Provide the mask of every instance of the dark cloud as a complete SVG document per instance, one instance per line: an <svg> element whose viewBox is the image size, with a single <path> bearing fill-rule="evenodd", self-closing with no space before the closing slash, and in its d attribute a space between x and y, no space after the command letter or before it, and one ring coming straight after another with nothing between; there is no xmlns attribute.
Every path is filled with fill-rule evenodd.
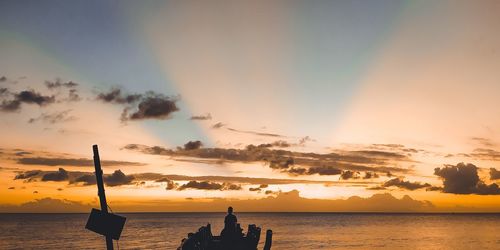
<svg viewBox="0 0 500 250"><path fill-rule="evenodd" d="M212 128L217 129L224 127L226 124L221 123L223 122L219 122L217 123L213 125L212 124Z"/></svg>
<svg viewBox="0 0 500 250"><path fill-rule="evenodd" d="M271 133L259 132L255 131L241 130L233 128L229 128L228 126L227 130L234 132L242 133L246 134L250 134L254 135L270 137L286 137L286 136L278 134Z"/></svg>
<svg viewBox="0 0 500 250"><path fill-rule="evenodd" d="M172 113L178 111L179 109L176 104L179 98L170 97L150 91L143 94L128 94L123 92L120 88L114 87L108 92L98 93L96 99L108 103L112 103L124 105L125 107L122 112L121 117L121 121L152 119L168 119Z"/></svg>
<svg viewBox="0 0 500 250"><path fill-rule="evenodd" d="M307 173L311 175L313 174L324 175L338 175L342 173L342 170L339 169L331 166L324 166L320 167L310 167Z"/></svg>
<svg viewBox="0 0 500 250"><path fill-rule="evenodd" d="M131 184L135 177L130 175L126 175L120 170L115 170L111 175L107 175L103 176L103 180L106 185L109 186L115 186L126 185Z"/></svg>
<svg viewBox="0 0 500 250"><path fill-rule="evenodd" d="M8 189L10 190L14 190L16 188L14 187L9 187Z"/></svg>
<svg viewBox="0 0 500 250"><path fill-rule="evenodd" d="M367 153L363 151L342 151L342 153L335 153L335 152L323 154L299 152L279 149L275 149L265 146L248 145L245 149L221 148L200 148L196 150L170 149L158 146L151 147L137 144L128 144L123 148L130 150L141 152L146 154L163 155L173 157L182 157L208 159L243 162L263 162L268 164L271 168L283 171L286 170L295 175L308 174L308 171L302 171L303 166L313 167L322 166L332 166L311 170L313 174L326 173L327 170L332 171L332 168L343 170L360 171L367 171L385 173L389 171L405 173L411 172L411 170L404 168L379 166L381 165L401 161L410 161L408 157L397 154L385 154L380 152L374 153ZM290 168L295 165L302 167ZM322 172L319 170L326 170Z"/></svg>
<svg viewBox="0 0 500 250"><path fill-rule="evenodd" d="M209 190L217 190L221 191L228 190L240 190L242 189L241 185L234 184L230 183L221 183L206 181L189 181L188 183L184 184L177 188L177 190L181 191L187 189Z"/></svg>
<svg viewBox="0 0 500 250"><path fill-rule="evenodd" d="M69 179L69 176L67 171L62 168L58 168L60 169L56 172L47 173L43 175L41 180L44 181L64 181Z"/></svg>
<svg viewBox="0 0 500 250"><path fill-rule="evenodd" d="M308 169L299 167L293 167L285 171L288 173L292 175L304 175L308 173Z"/></svg>
<svg viewBox="0 0 500 250"><path fill-rule="evenodd" d="M74 180L70 181L70 184L76 184L81 183L86 186L87 185L95 185L96 183L96 179L95 174L83 174L83 175L76 177Z"/></svg>
<svg viewBox="0 0 500 250"><path fill-rule="evenodd" d="M0 97L10 94L10 91L6 88L0 88Z"/></svg>
<svg viewBox="0 0 500 250"><path fill-rule="evenodd" d="M255 147L270 148L274 147L281 148L286 148L292 146L291 144L286 141L282 140L278 140L271 143L260 144ZM248 146L252 146L254 145L250 145Z"/></svg>
<svg viewBox="0 0 500 250"><path fill-rule="evenodd" d="M152 92L149 94L140 101L137 107L137 110L129 115L128 113L128 109L124 110L125 111L122 115L122 120L132 120L155 119L165 119L169 118L170 114L179 110L176 104L177 100L160 94L153 94Z"/></svg>
<svg viewBox="0 0 500 250"><path fill-rule="evenodd" d="M496 170L496 168L490 168L489 175L490 173L490 180L499 180L500 178L500 171Z"/></svg>
<svg viewBox="0 0 500 250"><path fill-rule="evenodd" d="M441 187L431 186L427 188L426 187L426 191L441 191L444 189Z"/></svg>
<svg viewBox="0 0 500 250"><path fill-rule="evenodd" d="M0 78L0 82L6 82L7 81L7 77L3 76L1 77Z"/></svg>
<svg viewBox="0 0 500 250"><path fill-rule="evenodd" d="M16 93L12 93L8 91L9 90L4 88L1 91L4 93L1 95L11 95L14 99L3 100L0 104L0 111L8 112L12 112L20 110L22 103L29 104L36 104L40 106L44 106L55 102L55 96L45 96L32 90L26 90Z"/></svg>
<svg viewBox="0 0 500 250"><path fill-rule="evenodd" d="M93 159L79 158L58 158L36 157L23 157L17 159L17 163L25 165L31 165L54 166L93 166L94 164ZM142 166L146 164L136 162L118 161L106 160L102 160L101 162L103 166Z"/></svg>
<svg viewBox="0 0 500 250"><path fill-rule="evenodd" d="M26 91L22 91L17 94L16 95L16 100L17 100L23 103L34 104L38 104L39 106L43 106L47 104L53 103L55 101L55 97L53 96L45 96L36 92L32 90L24 90Z"/></svg>
<svg viewBox="0 0 500 250"><path fill-rule="evenodd" d="M38 175L43 172L40 170L30 170L17 174L14 178L14 180L23 179L29 179Z"/></svg>
<svg viewBox="0 0 500 250"><path fill-rule="evenodd" d="M202 143L202 142L198 140L196 141L190 141L185 144L184 145L184 150L193 150L201 148L203 144Z"/></svg>
<svg viewBox="0 0 500 250"><path fill-rule="evenodd" d="M394 178L383 183L382 186L385 187L389 187L394 186L402 189L413 190L424 188L428 188L432 186L431 185L427 183L413 182L403 180L405 179L399 178Z"/></svg>
<svg viewBox="0 0 500 250"><path fill-rule="evenodd" d="M359 177L359 172L355 171L347 170L346 171L342 171L342 174L341 172L340 178L344 180L353 179L358 179Z"/></svg>
<svg viewBox="0 0 500 250"><path fill-rule="evenodd" d="M242 189L241 185L228 183L224 183L225 188L222 190L242 190Z"/></svg>
<svg viewBox="0 0 500 250"><path fill-rule="evenodd" d="M211 114L209 113L205 114L207 115L197 115L191 116L190 120L211 120L212 118Z"/></svg>
<svg viewBox="0 0 500 250"><path fill-rule="evenodd" d="M434 174L442 178L443 180L443 193L466 194L494 195L500 194L500 189L496 183L488 185L481 181L478 175L477 168L476 166L472 164L459 163L456 165L447 165L442 168L435 168Z"/></svg>
<svg viewBox="0 0 500 250"><path fill-rule="evenodd" d="M275 159L268 160L269 163L269 167L273 169L287 169L291 166L294 165L294 159L290 157L288 158L283 158L279 157Z"/></svg>
<svg viewBox="0 0 500 250"><path fill-rule="evenodd" d="M127 94L123 93L122 89L115 87L113 87L107 92L98 93L96 99L107 103L126 104L133 104L139 101L143 96L142 94Z"/></svg>
<svg viewBox="0 0 500 250"><path fill-rule="evenodd" d="M34 123L40 121L47 123L53 124L63 122L73 121L77 119L75 116L70 116L69 113L73 110L67 110L58 112L50 113L43 113L39 116L35 118L32 118L27 121L30 123Z"/></svg>
<svg viewBox="0 0 500 250"><path fill-rule="evenodd" d="M182 185L177 189L180 190L191 189L210 190L222 190L224 186L220 183L205 181L199 181L201 182L195 181L190 181L187 183Z"/></svg>
<svg viewBox="0 0 500 250"><path fill-rule="evenodd" d="M380 176L375 172L365 172L365 176L364 174L363 179L368 179L377 178Z"/></svg>
<svg viewBox="0 0 500 250"><path fill-rule="evenodd" d="M262 184L257 187L251 187L250 186L249 191L253 191L260 192L262 191L262 189L268 188L268 184Z"/></svg>
<svg viewBox="0 0 500 250"><path fill-rule="evenodd" d="M45 84L48 89L52 89L67 88L74 88L78 86L80 84L71 81L65 82L64 82L59 79L54 80L56 81L45 81Z"/></svg>

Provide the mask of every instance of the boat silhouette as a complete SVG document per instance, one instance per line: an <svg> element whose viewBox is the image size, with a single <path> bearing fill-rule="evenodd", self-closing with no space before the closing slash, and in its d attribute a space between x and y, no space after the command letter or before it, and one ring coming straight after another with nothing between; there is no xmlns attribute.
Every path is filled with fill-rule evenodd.
<svg viewBox="0 0 500 250"><path fill-rule="evenodd" d="M188 237L183 239L181 244L176 250L256 250L260 239L261 232L261 228L253 224L248 225L248 229L246 234L243 234L239 223L237 225L237 229L240 233L234 237L230 238L229 239L223 236L213 236L211 230L211 225L208 224L199 228L197 232L188 234ZM267 230L265 239L264 250L270 250L272 243L272 230Z"/></svg>

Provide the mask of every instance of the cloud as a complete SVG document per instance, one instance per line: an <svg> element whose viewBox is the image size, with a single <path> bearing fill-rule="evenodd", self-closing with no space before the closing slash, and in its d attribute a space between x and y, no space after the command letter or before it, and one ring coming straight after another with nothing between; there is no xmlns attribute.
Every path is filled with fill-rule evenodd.
<svg viewBox="0 0 500 250"><path fill-rule="evenodd" d="M254 135L270 137L286 137L286 136L278 134L271 133L259 132L255 131L241 130L233 128L229 128L228 126L227 130L234 132L242 133L246 134L250 134Z"/></svg>
<svg viewBox="0 0 500 250"><path fill-rule="evenodd" d="M179 109L176 104L177 100L160 94L153 94L152 92L149 94L140 101L137 107L137 110L129 115L126 108L122 114L122 120L132 120L155 119L166 119L170 117L171 113L178 111Z"/></svg>
<svg viewBox="0 0 500 250"><path fill-rule="evenodd" d="M177 183L176 183L172 181L168 181L167 184L166 188L164 189L169 190L173 190L177 188L178 187Z"/></svg>
<svg viewBox="0 0 500 250"><path fill-rule="evenodd" d="M346 171L342 171L340 178L344 180L353 179L358 179L359 177L359 172L355 171L347 170Z"/></svg>
<svg viewBox="0 0 500 250"><path fill-rule="evenodd" d="M364 174L363 179L368 179L377 178L380 176L375 172L365 172L365 176Z"/></svg>
<svg viewBox="0 0 500 250"><path fill-rule="evenodd" d="M223 124L222 122L219 122L213 125L212 126L213 129L218 129L223 127L227 124Z"/></svg>
<svg viewBox="0 0 500 250"><path fill-rule="evenodd" d="M496 168L490 168L489 175L490 173L490 180L496 180L500 179L500 171L496 170Z"/></svg>
<svg viewBox="0 0 500 250"><path fill-rule="evenodd" d="M38 176L38 175L43 172L40 170L30 170L17 174L14 178L14 180L23 179L29 179L33 177Z"/></svg>
<svg viewBox="0 0 500 250"><path fill-rule="evenodd" d="M206 181L189 181L188 183L184 184L177 188L177 190L181 191L187 189L209 190L217 190L221 191L228 190L240 190L242 189L241 185L234 184L228 183L221 183Z"/></svg>
<svg viewBox="0 0 500 250"><path fill-rule="evenodd" d="M480 146L491 147L496 145L489 139L480 137L479 137L472 137L471 140L472 141L476 143L482 145Z"/></svg>
<svg viewBox="0 0 500 250"><path fill-rule="evenodd" d="M182 207L182 211L213 212L225 211L229 205L234 207L236 212L340 212L428 212L437 211L436 207L429 201L421 201L412 199L410 196L405 196L399 199L389 194L376 194L371 197L365 198L354 196L347 199L338 199L334 200L322 199L311 199L301 197L299 191L295 190L288 192L277 192L270 190L266 190L267 195L274 194L274 195L259 199L227 199L223 198L205 199L192 199L180 201L174 201L171 203L157 203L163 207L150 208L146 211L150 210L163 211L178 211ZM164 204L169 204L166 208Z"/></svg>
<svg viewBox="0 0 500 250"><path fill-rule="evenodd" d="M1 77L0 78L0 82L6 82L7 81L7 77L3 76Z"/></svg>
<svg viewBox="0 0 500 250"><path fill-rule="evenodd" d="M46 198L38 199L18 205L0 205L0 212L6 212L13 213L11 212L20 213L86 213L91 210L92 205L64 199L55 199L47 197Z"/></svg>
<svg viewBox="0 0 500 250"><path fill-rule="evenodd" d="M47 173L43 175L41 180L44 181L64 181L69 179L69 176L67 171L62 168L59 168L57 172L55 172Z"/></svg>
<svg viewBox="0 0 500 250"><path fill-rule="evenodd" d="M14 190L16 188L14 187L9 187L8 189L10 190Z"/></svg>
<svg viewBox="0 0 500 250"><path fill-rule="evenodd" d="M352 151L343 151L339 153L334 152L323 154L291 151L280 149L275 149L263 146L248 145L245 149L225 148L201 148L194 150L169 149L159 146L148 146L136 144L127 144L124 149L131 150L147 154L168 156L176 158L181 157L220 160L240 162L246 163L251 162L265 162L270 168L291 173L295 175L309 174L309 171L301 171L303 167L331 166L311 170L313 174L327 173L325 171L336 171L332 168L343 170L360 171L367 171L385 173L389 171L394 172L406 173L411 172L411 169L396 167L385 167L380 165L394 162L405 161L410 161L409 157L399 154L395 154L380 152ZM292 166L297 166L297 168L292 168Z"/></svg>
<svg viewBox="0 0 500 250"><path fill-rule="evenodd" d="M342 173L343 172L339 169L331 166L323 166L319 167L310 167L307 173L313 175L311 174L328 175L338 175Z"/></svg>
<svg viewBox="0 0 500 250"><path fill-rule="evenodd" d="M133 212L157 211L158 212L216 212L225 211L229 205L234 207L237 212L302 212L306 211L311 212L432 212L439 211L431 202L415 200L408 196L405 196L399 199L389 194L376 194L367 198L363 198L355 196L345 199L328 200L326 199L310 199L301 197L297 190L293 190L289 192L274 192L275 196L270 196L259 199L227 199L223 198L205 199L189 199L165 202L165 200L156 201L146 201L139 204L117 204L113 205L114 210ZM0 205L0 212L70 212L87 213L92 206L89 204L67 200L60 200L48 198L44 198L28 202L18 206L14 205ZM272 194L273 190L266 190L267 194Z"/></svg>
<svg viewBox="0 0 500 250"><path fill-rule="evenodd" d="M0 97L6 96L6 95L10 94L10 91L6 88L0 88Z"/></svg>
<svg viewBox="0 0 500 250"><path fill-rule="evenodd" d="M69 113L73 110L69 109L71 110L59 111L61 112L47 113L43 113L39 116L35 118L32 118L27 121L30 123L34 123L40 121L47 123L53 124L63 122L73 121L77 119L75 116L69 116Z"/></svg>
<svg viewBox="0 0 500 250"><path fill-rule="evenodd" d="M166 190L172 190L177 188L178 186L174 181L167 179L169 178L163 177L157 180L154 181L157 182L167 183Z"/></svg>
<svg viewBox="0 0 500 250"><path fill-rule="evenodd" d="M63 82L59 79L54 80L56 81L45 81L45 86L49 89L54 90L52 89L69 88L74 88L78 86L80 84L71 81L65 82Z"/></svg>
<svg viewBox="0 0 500 250"><path fill-rule="evenodd" d="M472 164L459 163L456 165L447 165L442 168L435 168L434 174L442 178L443 180L443 193L466 194L494 195L500 194L500 189L496 183L488 185L481 181L478 175L476 166Z"/></svg>
<svg viewBox="0 0 500 250"><path fill-rule="evenodd" d="M287 169L291 166L294 165L294 159L290 157L286 158L276 157L276 159L272 159L268 160L269 164L269 167L273 169Z"/></svg>
<svg viewBox="0 0 500 250"><path fill-rule="evenodd" d="M282 148L286 148L292 146L291 144L286 141L282 140L278 140L271 143L260 144L255 147L270 148L275 147Z"/></svg>
<svg viewBox="0 0 500 250"><path fill-rule="evenodd" d="M132 183L132 179L133 180L136 178L133 176L128 176L124 174L121 170L115 170L111 175L107 175L103 176L103 180L106 185L109 186L114 186L127 185Z"/></svg>
<svg viewBox="0 0 500 250"><path fill-rule="evenodd" d="M59 158L37 157L23 157L17 159L17 163L24 165L31 165L54 166L93 166L94 164L93 159L79 158ZM147 164L135 162L105 160L101 160L101 164L104 166L142 166Z"/></svg>
<svg viewBox="0 0 500 250"><path fill-rule="evenodd" d="M9 112L13 112L17 111L21 109L21 104L25 103L26 104L36 104L40 106L45 106L55 102L55 96L45 96L32 90L26 90L16 93L11 93L6 90L1 90L13 96L13 99L3 100L0 104L0 111Z"/></svg>
<svg viewBox="0 0 500 250"><path fill-rule="evenodd" d="M473 152L469 154L465 154L465 156L468 156L476 159L494 161L500 161L500 152L492 149L476 148Z"/></svg>
<svg viewBox="0 0 500 250"><path fill-rule="evenodd" d="M202 143L202 142L198 140L196 141L190 141L185 144L184 145L184 150L193 150L201 148L203 144Z"/></svg>
<svg viewBox="0 0 500 250"><path fill-rule="evenodd" d="M81 183L85 186L88 185L95 185L96 183L96 179L95 174L83 174L83 175L76 177L74 180L70 180L70 184Z"/></svg>
<svg viewBox="0 0 500 250"><path fill-rule="evenodd" d="M259 185L270 185L293 184L301 183L304 184L328 184L328 185L341 183L337 181L319 181L299 179L295 178L291 179L263 178L244 177L232 176L197 176L175 175L168 175L157 173L134 173L136 174L127 175L134 178L133 180L137 182L146 181L164 182L171 181L196 181L200 182L203 181L223 183L231 183ZM69 176L68 181L69 184L95 185L95 175L91 172L71 171L67 171ZM24 180L28 182L37 181L41 180L42 176L48 173L53 173L53 171L29 170L23 172L19 172L15 177L14 180ZM109 174L104 174L105 180Z"/></svg>
<svg viewBox="0 0 500 250"><path fill-rule="evenodd" d="M141 94L127 94L123 93L122 89L115 87L113 87L107 92L98 93L96 99L107 103L126 104L132 104L137 102L141 99L143 95Z"/></svg>
<svg viewBox="0 0 500 250"><path fill-rule="evenodd" d="M106 92L98 93L96 99L108 103L120 104L125 106L120 117L122 121L134 120L157 119L163 120L164 119L168 119L172 113L178 111L179 109L176 104L179 98L170 97L150 91L149 91L144 94L125 94L122 89L115 87Z"/></svg>
<svg viewBox="0 0 500 250"><path fill-rule="evenodd" d="M211 120L212 118L211 114L209 113L205 114L207 115L195 115L191 116L190 120Z"/></svg>
<svg viewBox="0 0 500 250"><path fill-rule="evenodd" d="M393 186L398 187L402 189L405 189L413 191L414 190L424 188L428 188L432 186L428 183L413 182L407 181L401 178L393 178L395 179L391 179L382 184L383 187L389 187Z"/></svg>
<svg viewBox="0 0 500 250"><path fill-rule="evenodd" d="M191 189L210 190L221 190L223 187L223 185L219 183L206 181L199 181L201 182L195 181L190 181L187 183L182 185L177 189L180 190Z"/></svg>
<svg viewBox="0 0 500 250"><path fill-rule="evenodd" d="M268 188L268 184L262 184L257 187L251 187L250 186L249 191L253 191L260 192L262 191L262 189Z"/></svg>

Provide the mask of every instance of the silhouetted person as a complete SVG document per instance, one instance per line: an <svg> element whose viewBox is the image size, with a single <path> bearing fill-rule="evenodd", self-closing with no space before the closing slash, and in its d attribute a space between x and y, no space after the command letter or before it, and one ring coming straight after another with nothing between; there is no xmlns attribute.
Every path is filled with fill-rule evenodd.
<svg viewBox="0 0 500 250"><path fill-rule="evenodd" d="M231 231L236 231L237 218L233 213L233 209L232 207L228 207L228 213L225 218L224 222L225 226L224 228Z"/></svg>
<svg viewBox="0 0 500 250"><path fill-rule="evenodd" d="M225 218L224 221L225 226L221 233L223 244L223 249L234 249L235 245L238 241L237 222L237 218L233 213L233 209L232 207L228 207L228 213Z"/></svg>

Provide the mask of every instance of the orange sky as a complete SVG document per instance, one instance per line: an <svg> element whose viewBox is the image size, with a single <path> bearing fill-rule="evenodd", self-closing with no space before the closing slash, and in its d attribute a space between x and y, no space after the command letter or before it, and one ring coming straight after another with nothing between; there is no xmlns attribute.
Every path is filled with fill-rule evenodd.
<svg viewBox="0 0 500 250"><path fill-rule="evenodd" d="M473 2L467 1L443 1L432 3L408 1L390 5L386 3L306 3L281 1L227 4L223 1L205 2L172 2L157 4L122 3L118 6L89 4L82 6L42 4L26 6L21 3L1 3L8 14L0 18L0 191L0 212L81 212L97 205L96 187L93 179L92 144L99 144L109 204L118 211L217 211L230 204L241 207L237 211L337 211L500 212L500 139L499 92L500 6L495 0Z"/></svg>

